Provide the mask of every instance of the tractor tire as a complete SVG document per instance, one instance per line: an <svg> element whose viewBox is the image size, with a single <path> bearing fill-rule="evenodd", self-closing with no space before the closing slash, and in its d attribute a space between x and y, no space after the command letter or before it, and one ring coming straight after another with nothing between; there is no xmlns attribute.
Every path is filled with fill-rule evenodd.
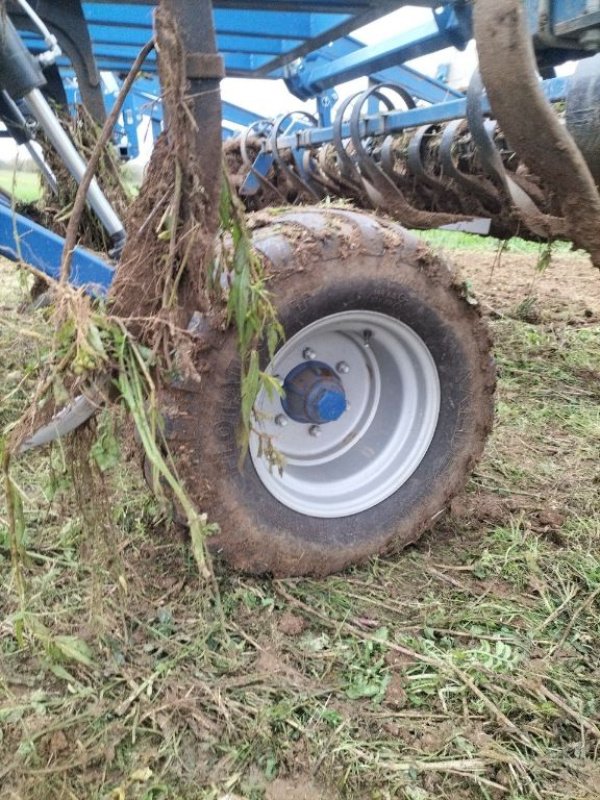
<svg viewBox="0 0 600 800"><path fill-rule="evenodd" d="M178 472L198 508L221 528L209 541L212 550L238 571L276 576L327 575L378 554L389 554L415 541L445 509L452 497L463 488L492 427L495 374L488 333L475 306L456 283L447 265L397 224L346 209L300 209L254 219L254 244L268 264L270 290L287 337L269 366L265 354L263 368L274 373L314 358L331 366L335 386L344 385L346 410L332 421L319 425L285 417L280 397L259 393L257 425L282 434L271 441L287 461L281 474L264 460L256 435L251 438L250 453L241 464L237 437L240 423L240 368L235 330L227 331L220 346L207 353L199 390L171 387L166 396L165 427Z"/></svg>

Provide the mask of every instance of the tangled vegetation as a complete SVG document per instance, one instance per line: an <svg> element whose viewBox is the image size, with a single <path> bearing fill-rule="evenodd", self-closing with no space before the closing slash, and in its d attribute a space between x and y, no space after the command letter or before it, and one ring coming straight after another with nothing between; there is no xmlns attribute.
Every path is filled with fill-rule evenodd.
<svg viewBox="0 0 600 800"><path fill-rule="evenodd" d="M379 560L326 580L269 581L236 576L216 565L222 618L197 591L197 565L187 544L172 531L142 477L137 452L119 435L114 417L100 417L90 457L74 462L68 450L28 454L15 465L14 477L26 524L19 538L24 592L20 595L12 567L6 509L0 509L0 568L5 589L0 600L0 779L5 797L47 800L72 797L153 800L396 798L407 800L594 800L598 795L600 605L599 400L600 293L587 258L560 253L543 273L535 270L536 253L511 246L497 263L495 252L478 249L454 253L492 325L500 374L497 425L485 456L464 495L453 502L451 513L419 544L393 560ZM1 272L4 313L0 324L1 424L5 431L24 409L53 338L44 311L17 313L23 295L14 270ZM73 472L95 471L95 515L74 491ZM29 625L18 631L24 613Z"/></svg>

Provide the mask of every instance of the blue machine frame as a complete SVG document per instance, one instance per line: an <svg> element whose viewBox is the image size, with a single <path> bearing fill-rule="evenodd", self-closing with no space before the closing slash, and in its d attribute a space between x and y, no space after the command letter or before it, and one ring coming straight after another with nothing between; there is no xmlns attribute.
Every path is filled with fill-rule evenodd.
<svg viewBox="0 0 600 800"><path fill-rule="evenodd" d="M366 45L350 34L359 27L406 5L402 0L375 1L371 0L218 0L213 4L218 47L224 58L227 76L283 79L291 93L302 100L316 98L320 125L310 128L299 125L280 138L280 145L302 149L332 140L331 107L336 98L335 87L350 79L366 76L376 83L394 81L421 103L416 108L366 116L362 123L365 134L381 134L455 119L465 115L466 95L405 65L406 61L452 46L462 50L472 37L471 8L465 0L415 0L414 5L432 9L431 21L414 29L400 31L381 43ZM88 53L85 42L70 42L71 55L77 47L77 58L62 56L58 63L64 75L82 78L81 63L86 64L88 79L94 68L118 75L129 70L142 45L151 37L154 2L117 3L110 0L80 3L92 46ZM600 13L585 0L524 0L540 67L548 70L567 60L581 58L600 49ZM0 205L0 252L14 260L24 260L55 278L62 254L62 239L14 212L8 206ZM140 116L151 108L152 131L155 135L162 126L156 58L153 52L144 66L145 73L129 96L122 115L122 129L127 138L131 157L139 152L137 129ZM79 249L74 260L72 282L93 287L96 292L105 292L112 279L113 268L96 255ZM224 136L234 131L237 125L249 125L259 119L258 114L224 103ZM563 100L567 95L569 80L552 77L543 82L545 94L552 102ZM32 53L45 49L41 37L22 26L21 35ZM71 101L76 99L76 83L69 81ZM110 108L115 96L105 94L106 105ZM61 28L58 36L68 37L69 32Z"/></svg>

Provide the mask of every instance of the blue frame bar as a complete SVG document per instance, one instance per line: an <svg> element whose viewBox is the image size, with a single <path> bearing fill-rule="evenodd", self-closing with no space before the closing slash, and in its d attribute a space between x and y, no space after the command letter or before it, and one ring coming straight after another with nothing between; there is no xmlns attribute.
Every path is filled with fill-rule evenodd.
<svg viewBox="0 0 600 800"><path fill-rule="evenodd" d="M365 118L361 124L362 136L377 136L400 132L405 129L418 127L427 124L447 122L451 120L466 117L466 96L440 104L400 111L394 111ZM333 127L325 128L307 128L292 135L278 137L279 148L308 148L333 141ZM549 79L543 82L542 87L545 95L550 102L558 102L564 100L567 94L570 80L565 77ZM482 100L482 113L490 113L489 101L485 96ZM342 125L342 136L346 138L350 137L349 122Z"/></svg>
<svg viewBox="0 0 600 800"><path fill-rule="evenodd" d="M316 66L324 67L339 62L340 58L362 52L367 45L352 36L346 36L312 53L303 60L300 66L287 74L285 81L289 91L304 101L322 93L320 89L313 79ZM453 97L463 97L462 92L453 89L443 82L425 75L406 65L400 65L369 73L369 79L378 82L392 82L400 84L414 97L430 103L444 102Z"/></svg>
<svg viewBox="0 0 600 800"><path fill-rule="evenodd" d="M0 203L0 255L14 262L24 262L56 280L60 279L60 269L64 244L63 238L16 212L4 203ZM69 282L72 286L85 288L87 292L95 296L105 296L114 278L114 268L95 253L82 247L76 247L74 251Z"/></svg>
<svg viewBox="0 0 600 800"><path fill-rule="evenodd" d="M319 64L311 68L305 64L302 79L303 84L311 87L312 93L319 93L340 83L394 67L408 60L435 52L454 44L451 32L447 30L441 31L436 21L432 20L424 25L373 45L365 45L364 47L327 64Z"/></svg>

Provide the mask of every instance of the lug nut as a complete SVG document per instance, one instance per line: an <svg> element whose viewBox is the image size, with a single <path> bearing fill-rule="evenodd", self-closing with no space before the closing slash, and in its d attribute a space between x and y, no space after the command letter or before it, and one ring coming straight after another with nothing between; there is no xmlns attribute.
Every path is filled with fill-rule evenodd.
<svg viewBox="0 0 600 800"><path fill-rule="evenodd" d="M305 360L315 360L316 358L316 352L309 347L306 347L303 351L302 355Z"/></svg>
<svg viewBox="0 0 600 800"><path fill-rule="evenodd" d="M278 426L283 427L287 426L289 421L287 417L283 414L278 414L275 418L275 422Z"/></svg>
<svg viewBox="0 0 600 800"><path fill-rule="evenodd" d="M309 429L309 434L314 437L317 437L321 435L321 429L319 425L311 425Z"/></svg>
<svg viewBox="0 0 600 800"><path fill-rule="evenodd" d="M340 361L336 366L336 371L341 374L347 374L350 372L350 368L346 361Z"/></svg>

